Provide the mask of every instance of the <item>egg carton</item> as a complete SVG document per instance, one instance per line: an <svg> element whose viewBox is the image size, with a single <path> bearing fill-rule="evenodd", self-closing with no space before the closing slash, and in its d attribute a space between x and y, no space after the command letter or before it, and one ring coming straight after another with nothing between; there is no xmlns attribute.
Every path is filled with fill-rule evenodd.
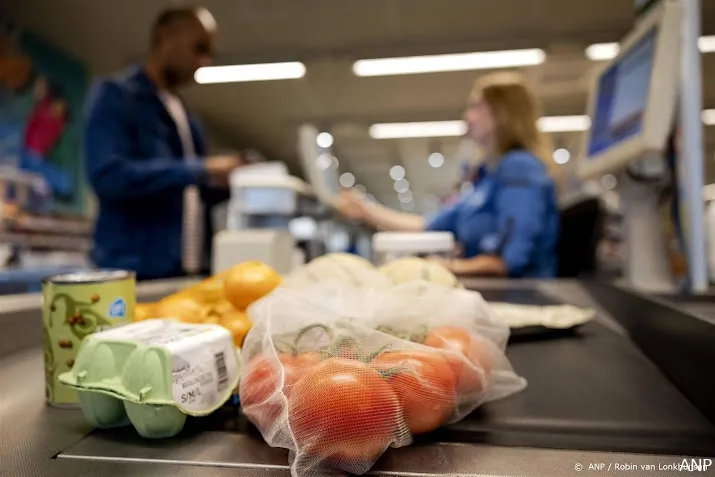
<svg viewBox="0 0 715 477"><path fill-rule="evenodd" d="M231 398L239 379L239 358L230 332L221 326L208 324L187 324L169 320L147 320L91 335L84 340L71 371L59 375L60 382L77 390L83 414L92 425L99 428L115 428L131 424L141 436L148 438L167 438L175 435L183 429L187 416L205 416L215 411Z"/></svg>

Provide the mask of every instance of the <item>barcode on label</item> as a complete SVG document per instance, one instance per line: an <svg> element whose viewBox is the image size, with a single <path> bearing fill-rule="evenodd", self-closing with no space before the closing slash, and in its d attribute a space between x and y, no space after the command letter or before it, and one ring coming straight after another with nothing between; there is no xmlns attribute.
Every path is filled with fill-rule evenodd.
<svg viewBox="0 0 715 477"><path fill-rule="evenodd" d="M219 352L214 355L215 359L215 363L218 379L218 391L220 392L225 390L228 386L229 382L227 369L226 365L224 352Z"/></svg>

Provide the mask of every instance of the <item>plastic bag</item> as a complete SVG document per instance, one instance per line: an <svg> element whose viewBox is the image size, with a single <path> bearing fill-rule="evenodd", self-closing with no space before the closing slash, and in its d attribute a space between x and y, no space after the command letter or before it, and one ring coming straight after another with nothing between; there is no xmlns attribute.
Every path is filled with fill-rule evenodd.
<svg viewBox="0 0 715 477"><path fill-rule="evenodd" d="M268 444L290 450L291 473L295 477L366 473L387 448L409 445L413 435L429 432L442 425L459 421L481 404L522 390L527 382L515 374L503 352L509 335L509 328L494 317L479 293L420 282L416 282L392 288L360 288L337 282L325 282L311 286L279 289L248 309L254 326L247 336L242 353L240 396L244 412L259 429Z"/></svg>

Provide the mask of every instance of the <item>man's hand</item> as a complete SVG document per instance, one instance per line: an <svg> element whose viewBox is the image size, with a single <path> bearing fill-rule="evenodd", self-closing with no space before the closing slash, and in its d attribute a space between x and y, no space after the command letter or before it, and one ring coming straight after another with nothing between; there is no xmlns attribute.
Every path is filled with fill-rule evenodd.
<svg viewBox="0 0 715 477"><path fill-rule="evenodd" d="M204 164L209 183L214 186L225 187L229 186L229 178L232 171L243 164L243 160L237 155L222 155L220 156L213 156L206 159Z"/></svg>

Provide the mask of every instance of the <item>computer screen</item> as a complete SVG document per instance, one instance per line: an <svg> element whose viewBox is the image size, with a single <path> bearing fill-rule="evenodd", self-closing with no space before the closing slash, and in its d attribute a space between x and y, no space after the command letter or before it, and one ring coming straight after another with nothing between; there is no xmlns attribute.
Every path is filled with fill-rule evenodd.
<svg viewBox="0 0 715 477"><path fill-rule="evenodd" d="M648 32L626 53L600 76L598 83L598 92L591 127L590 141L588 147L588 156L593 157L626 140L641 133L648 100L659 28L655 27Z"/></svg>

